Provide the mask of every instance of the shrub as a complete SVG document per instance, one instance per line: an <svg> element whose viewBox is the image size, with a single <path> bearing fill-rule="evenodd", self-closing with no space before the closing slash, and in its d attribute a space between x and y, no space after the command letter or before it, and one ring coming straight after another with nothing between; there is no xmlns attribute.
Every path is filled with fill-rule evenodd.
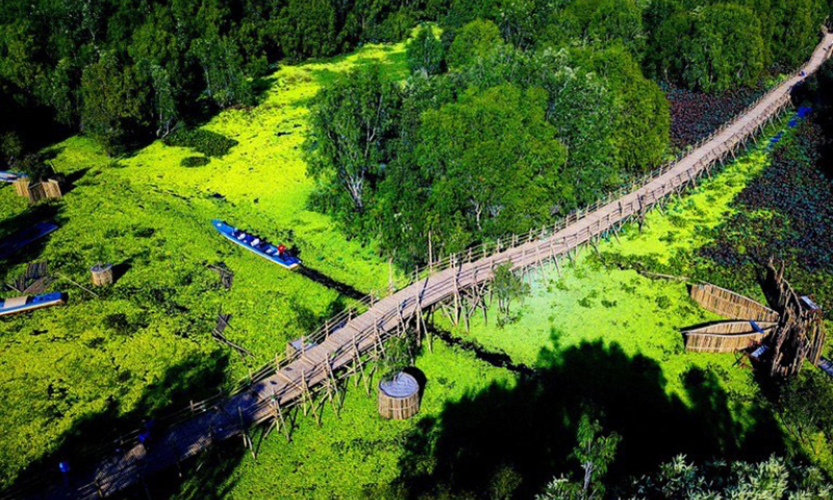
<svg viewBox="0 0 833 500"><path fill-rule="evenodd" d="M202 129L181 129L168 136L163 142L169 146L183 147L190 148L209 157L221 157L227 154L232 147L236 146L238 142L234 140L217 133Z"/></svg>
<svg viewBox="0 0 833 500"><path fill-rule="evenodd" d="M204 166L210 163L210 158L203 156L192 156L184 158L181 162L181 166L191 168Z"/></svg>

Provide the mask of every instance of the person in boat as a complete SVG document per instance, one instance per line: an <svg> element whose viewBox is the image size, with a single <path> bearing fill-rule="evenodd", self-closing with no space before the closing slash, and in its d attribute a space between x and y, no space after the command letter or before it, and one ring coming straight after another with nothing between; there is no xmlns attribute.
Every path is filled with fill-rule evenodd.
<svg viewBox="0 0 833 500"><path fill-rule="evenodd" d="M261 241L259 238L255 237L255 239L251 241L251 246L257 248Z"/></svg>
<svg viewBox="0 0 833 500"><path fill-rule="evenodd" d="M287 248L284 244L280 244L277 248L278 256L283 259L285 256Z"/></svg>

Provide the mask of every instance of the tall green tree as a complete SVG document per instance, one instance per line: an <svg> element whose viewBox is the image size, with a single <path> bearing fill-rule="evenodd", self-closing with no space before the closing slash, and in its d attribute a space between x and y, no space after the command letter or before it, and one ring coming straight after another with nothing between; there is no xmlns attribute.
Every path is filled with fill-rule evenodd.
<svg viewBox="0 0 833 500"><path fill-rule="evenodd" d="M407 47L407 60L409 68L412 72L423 72L429 75L437 74L442 70L444 59L444 48L441 42L434 33L432 26L421 26L413 39L408 42Z"/></svg>
<svg viewBox="0 0 833 500"><path fill-rule="evenodd" d="M618 434L602 435L602 427L598 420L592 420L586 415L582 415L577 432L578 443L571 456L578 461L583 471L583 478L579 481L572 481L564 476L555 479L546 487L544 492L537 496L537 500L600 500L604 498L606 489L603 479L610 465L614 461L616 450L622 438Z"/></svg>
<svg viewBox="0 0 833 500"><path fill-rule="evenodd" d="M153 84L154 113L154 117L156 124L156 136L162 138L170 134L176 124L178 117L178 113L175 92L168 74L167 70L160 66L154 65L151 69L151 76Z"/></svg>
<svg viewBox="0 0 833 500"><path fill-rule="evenodd" d="M327 0L288 0L279 17L279 33L281 49L286 56L297 59L308 56L319 57L333 54L338 49L337 30L337 13L334 7L334 2Z"/></svg>
<svg viewBox="0 0 833 500"><path fill-rule="evenodd" d="M86 68L82 76L81 93L82 110L81 121L83 131L101 142L110 154L119 153L132 129L141 119L139 91L135 88L134 75L129 68L123 68L113 53L104 52L97 63Z"/></svg>
<svg viewBox="0 0 833 500"><path fill-rule="evenodd" d="M804 370L796 380L790 381L783 389L778 402L778 414L783 425L795 440L817 455L824 449L833 445L833 414L830 410L833 406L833 387L825 374L818 370Z"/></svg>
<svg viewBox="0 0 833 500"><path fill-rule="evenodd" d="M614 101L615 111L612 115L615 120L614 134L617 152L617 162L622 169L631 172L647 172L663 162L670 140L670 125L671 121L668 101L662 91L656 83L644 77L638 64L624 47L619 44L603 50L576 50L578 64L594 71L606 80L608 89Z"/></svg>
<svg viewBox="0 0 833 500"><path fill-rule="evenodd" d="M375 183L391 156L392 139L396 138L398 117L401 104L400 91L396 85L382 80L379 67L374 65L348 74L344 79L322 90L316 100L311 121L312 132L307 143L309 173L321 184L339 197L347 196L350 204L338 203L337 209L362 214L368 205L368 198L372 198Z"/></svg>
<svg viewBox="0 0 833 500"><path fill-rule="evenodd" d="M784 66L791 69L799 67L807 58L817 44L820 37L821 25L829 14L823 1L817 0L772 0L771 13L773 24L770 46L774 60Z"/></svg>
<svg viewBox="0 0 833 500"><path fill-rule="evenodd" d="M637 57L641 57L645 44L645 35L643 29L642 10L635 0L574 0L567 8L564 14L575 19L579 36L588 41L606 44L617 41L623 44Z"/></svg>
<svg viewBox="0 0 833 500"><path fill-rule="evenodd" d="M512 265L509 263L505 263L494 269L494 278L492 286L494 296L497 298L499 315L498 324L501 325L507 322L510 317L512 304L517 301L521 301L531 293L530 286L512 271Z"/></svg>
<svg viewBox="0 0 833 500"><path fill-rule="evenodd" d="M672 15L659 27L652 45L660 49L652 58L655 72L662 78L680 83L690 88L711 92L724 91L740 85L747 86L755 85L764 68L765 58L765 46L760 21L753 11L746 7L734 4L715 4L689 11L682 11Z"/></svg>
<svg viewBox="0 0 833 500"><path fill-rule="evenodd" d="M447 104L436 110L430 109L423 114L416 157L423 178L432 180L424 208L420 212L425 219L436 221L437 227L433 229L438 246L448 252L458 251L474 241L507 233L525 231L548 220L553 206L561 199L572 195L572 188L562 173L567 151L556 138L556 131L544 118L546 94L539 89L522 90L512 85L503 85L480 92L472 90L455 103Z"/></svg>

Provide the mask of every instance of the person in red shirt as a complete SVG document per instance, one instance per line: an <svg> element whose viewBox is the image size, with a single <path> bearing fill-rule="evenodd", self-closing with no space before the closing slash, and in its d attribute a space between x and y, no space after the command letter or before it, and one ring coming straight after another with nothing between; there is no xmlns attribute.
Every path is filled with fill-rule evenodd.
<svg viewBox="0 0 833 500"><path fill-rule="evenodd" d="M277 247L279 257L284 258L284 255L287 249L285 245L281 244Z"/></svg>

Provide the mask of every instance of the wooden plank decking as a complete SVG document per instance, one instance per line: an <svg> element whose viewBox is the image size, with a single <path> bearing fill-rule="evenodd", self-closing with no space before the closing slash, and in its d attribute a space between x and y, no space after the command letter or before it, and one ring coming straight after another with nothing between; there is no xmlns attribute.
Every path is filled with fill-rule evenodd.
<svg viewBox="0 0 833 500"><path fill-rule="evenodd" d="M559 258L632 218L637 217L666 196L696 182L697 178L717 162L735 153L737 148L754 137L763 127L790 105L790 89L802 79L794 76L767 94L748 111L668 168L656 173L640 187L590 211L586 215L547 235L478 259L463 259L372 304L367 312L331 325L325 339L317 345L301 352L290 362L272 374L265 368L257 383L236 395L209 407L204 403L192 412L195 416L167 429L151 441L148 448L138 444L104 459L84 477L74 477L74 484L87 484L81 488L64 486L57 477L52 487L42 484L22 495L6 496L1 498L95 498L110 495L200 452L213 443L241 435L251 425L274 418L273 400L287 406L298 400L306 387L313 387L327 380L329 373L349 366L357 352L362 353L374 348L382 338L399 328L402 320L454 296L461 290L491 280L495 266L508 262L517 270ZM830 54L828 48L833 42L833 36L826 34L810 60L801 70L812 74Z"/></svg>

